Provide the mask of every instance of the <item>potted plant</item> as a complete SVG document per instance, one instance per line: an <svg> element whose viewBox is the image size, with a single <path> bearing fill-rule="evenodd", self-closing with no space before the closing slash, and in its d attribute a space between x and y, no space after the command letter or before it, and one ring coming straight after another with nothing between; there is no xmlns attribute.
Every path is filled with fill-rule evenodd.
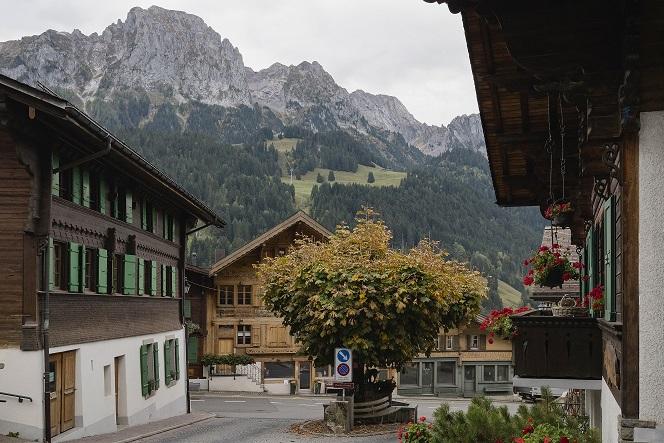
<svg viewBox="0 0 664 443"><path fill-rule="evenodd" d="M552 221L552 225L559 227L570 227L574 210L570 201L557 201L548 206L545 212L545 218Z"/></svg>
<svg viewBox="0 0 664 443"><path fill-rule="evenodd" d="M571 252L569 247L563 249L559 244L555 243L550 247L543 244L534 255L524 261L524 266L530 267L527 274L523 279L524 285L529 286L534 283L541 287L558 287L562 288L562 284L566 281L571 280L578 280L580 276L579 271L584 265L580 263L572 263L569 258Z"/></svg>
<svg viewBox="0 0 664 443"><path fill-rule="evenodd" d="M601 313L604 308L604 302L603 285L600 284L596 286L587 293L583 298L581 303L581 307L588 308L592 311L593 314L597 314Z"/></svg>
<svg viewBox="0 0 664 443"><path fill-rule="evenodd" d="M515 309L508 307L506 307L500 310L493 310L484 320L480 326L481 331L489 331L488 343L492 344L494 335L504 339L512 339L516 334L516 329L511 318L512 315L521 313L529 310L531 308L525 306Z"/></svg>

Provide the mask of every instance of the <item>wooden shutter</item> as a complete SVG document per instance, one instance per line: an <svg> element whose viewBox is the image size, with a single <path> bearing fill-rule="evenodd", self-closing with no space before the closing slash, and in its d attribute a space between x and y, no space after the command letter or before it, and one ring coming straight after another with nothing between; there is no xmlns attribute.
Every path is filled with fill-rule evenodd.
<svg viewBox="0 0 664 443"><path fill-rule="evenodd" d="M147 230L148 225L147 220L148 211L147 210L147 203L145 199L141 199L141 227L143 230Z"/></svg>
<svg viewBox="0 0 664 443"><path fill-rule="evenodd" d="M157 295L157 262L153 260L149 261L151 282L150 291L150 295L155 296L153 295Z"/></svg>
<svg viewBox="0 0 664 443"><path fill-rule="evenodd" d="M69 262L68 275L68 290L71 292L80 292L80 245L76 243L72 242L68 244L68 258Z"/></svg>
<svg viewBox="0 0 664 443"><path fill-rule="evenodd" d="M177 269L174 265L170 267L171 291L170 296L175 298L178 294L177 287Z"/></svg>
<svg viewBox="0 0 664 443"><path fill-rule="evenodd" d="M604 204L604 279L605 320L610 321L615 321L616 314L615 297L615 229L614 196L611 196Z"/></svg>
<svg viewBox="0 0 664 443"><path fill-rule="evenodd" d="M185 301L184 299L184 314L185 318L191 318L191 301L190 299L186 299Z"/></svg>
<svg viewBox="0 0 664 443"><path fill-rule="evenodd" d="M480 350L486 350L486 335L482 334L481 334L479 338L480 338Z"/></svg>
<svg viewBox="0 0 664 443"><path fill-rule="evenodd" d="M251 328L251 343L253 347L260 347L261 341L261 330L260 325L252 325Z"/></svg>
<svg viewBox="0 0 664 443"><path fill-rule="evenodd" d="M471 349L471 337L470 335L466 335L466 349L469 350Z"/></svg>
<svg viewBox="0 0 664 443"><path fill-rule="evenodd" d="M128 295L136 294L136 272L137 264L136 266L137 259L135 255L125 254L123 257L123 269L124 273L122 293Z"/></svg>
<svg viewBox="0 0 664 443"><path fill-rule="evenodd" d="M51 191L52 195L59 196L60 194L60 173L52 173L52 187ZM52 154L52 169L58 168L60 163L58 154L54 151Z"/></svg>
<svg viewBox="0 0 664 443"><path fill-rule="evenodd" d="M90 183L90 173L88 169L83 169L81 174L82 178L82 205L89 208L91 206Z"/></svg>
<svg viewBox="0 0 664 443"><path fill-rule="evenodd" d="M118 218L119 214L119 209L118 205L119 201L119 191L117 187L118 186L114 184L112 185L111 206L111 216L115 218Z"/></svg>
<svg viewBox="0 0 664 443"><path fill-rule="evenodd" d="M445 350L446 346L446 335L442 334L438 336L438 350L442 351Z"/></svg>
<svg viewBox="0 0 664 443"><path fill-rule="evenodd" d="M172 380L171 375L171 361L170 344L171 340L164 340L164 357L165 379L165 385L168 386Z"/></svg>
<svg viewBox="0 0 664 443"><path fill-rule="evenodd" d="M151 228L151 232L156 233L157 229L157 209L154 207L152 207L152 213Z"/></svg>
<svg viewBox="0 0 664 443"><path fill-rule="evenodd" d="M167 296L167 283L166 285L167 280L166 269L167 268L164 264L160 266L161 276L161 288L160 295L163 296Z"/></svg>
<svg viewBox="0 0 664 443"><path fill-rule="evenodd" d="M140 362L141 384L141 391L143 396L145 397L149 394L148 377L147 354L147 345L142 345L140 348Z"/></svg>
<svg viewBox="0 0 664 443"><path fill-rule="evenodd" d="M189 364L194 364L198 362L198 338L199 337L195 336L188 337L187 354L187 360Z"/></svg>
<svg viewBox="0 0 664 443"><path fill-rule="evenodd" d="M154 382L155 390L159 388L159 372L158 351L158 343L155 342L153 346L154 366L154 370L155 378Z"/></svg>
<svg viewBox="0 0 664 443"><path fill-rule="evenodd" d="M48 251L49 257L49 290L54 289L55 285L55 266L54 247L53 240L50 236L49 239Z"/></svg>
<svg viewBox="0 0 664 443"><path fill-rule="evenodd" d="M126 190L125 195L125 219L124 221L131 224L133 221L133 201L132 194L131 190Z"/></svg>
<svg viewBox="0 0 664 443"><path fill-rule="evenodd" d="M459 335L455 335L454 337L453 335L453 349L457 351L460 349L459 342Z"/></svg>
<svg viewBox="0 0 664 443"><path fill-rule="evenodd" d="M98 249L97 260L97 292L103 294L108 293L108 251L105 249Z"/></svg>
<svg viewBox="0 0 664 443"><path fill-rule="evenodd" d="M108 193L108 184L104 178L100 176L99 181L99 187L98 191L99 195L97 196L98 202L99 212L103 214L107 214L107 201L106 201Z"/></svg>
<svg viewBox="0 0 664 443"><path fill-rule="evenodd" d="M180 376L179 359L179 339L176 338L174 342L175 347L175 351L174 356L175 360L174 364L175 368L175 380L179 380Z"/></svg>
<svg viewBox="0 0 664 443"><path fill-rule="evenodd" d="M77 204L82 204L82 184L81 171L78 167L74 167L71 171L72 171L72 180L71 193L72 193L71 197L73 202Z"/></svg>
<svg viewBox="0 0 664 443"><path fill-rule="evenodd" d="M144 279L145 273L145 262L143 258L138 258L138 271L137 280L138 284L137 291L139 295L143 295L145 292L145 283Z"/></svg>

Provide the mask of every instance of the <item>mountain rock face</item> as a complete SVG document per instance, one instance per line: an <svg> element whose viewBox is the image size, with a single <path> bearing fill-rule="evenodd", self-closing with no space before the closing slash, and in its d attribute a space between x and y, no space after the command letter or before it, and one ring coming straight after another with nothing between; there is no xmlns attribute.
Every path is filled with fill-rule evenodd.
<svg viewBox="0 0 664 443"><path fill-rule="evenodd" d="M278 63L257 72L245 66L240 51L196 16L153 6L147 9L136 7L130 10L126 20L111 24L100 34L94 33L88 36L75 29L72 33L49 30L38 36L25 37L16 41L0 42L0 73L33 85L39 82L66 94L84 107L94 101L112 101L119 95L136 92L148 97L152 108L164 103L176 105L193 102L230 107L261 105L270 108L286 125L303 125L315 131L335 127L366 134L375 129L397 133L407 142L429 155L437 155L454 147L464 147L485 153L481 124L477 115L456 117L448 126L432 126L417 121L396 97L372 94L359 90L351 93L336 83L318 62L303 62L296 66L288 66Z"/></svg>

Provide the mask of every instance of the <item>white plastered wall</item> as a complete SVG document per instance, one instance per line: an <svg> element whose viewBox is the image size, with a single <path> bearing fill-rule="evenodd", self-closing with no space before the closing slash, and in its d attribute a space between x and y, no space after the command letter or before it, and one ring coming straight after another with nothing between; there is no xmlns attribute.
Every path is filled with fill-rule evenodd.
<svg viewBox="0 0 664 443"><path fill-rule="evenodd" d="M664 274L663 270L664 254L664 111L640 113L641 127L639 137L639 410L640 418L644 420L654 420L660 425L664 424L664 381L661 373L664 366L664 354L661 347L664 342L664 329L661 322L664 317Z"/></svg>
<svg viewBox="0 0 664 443"><path fill-rule="evenodd" d="M25 400L20 402L14 397L0 396L5 402L0 404L0 434L5 435L11 432L19 432L21 437L31 440L41 439L43 435L43 396L42 391L43 355L41 351L24 352L17 348L0 349L0 363L4 365L0 372L0 392L4 392L31 397L33 401Z"/></svg>
<svg viewBox="0 0 664 443"><path fill-rule="evenodd" d="M618 442L618 428L619 418L622 414L620 406L619 406L606 382L602 378L601 403L601 423L602 443L614 443Z"/></svg>

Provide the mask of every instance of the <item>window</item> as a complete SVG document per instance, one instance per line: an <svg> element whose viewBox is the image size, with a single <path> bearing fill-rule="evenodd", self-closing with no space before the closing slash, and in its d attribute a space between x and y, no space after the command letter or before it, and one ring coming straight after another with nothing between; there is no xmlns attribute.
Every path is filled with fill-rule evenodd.
<svg viewBox="0 0 664 443"><path fill-rule="evenodd" d="M454 337L450 335L449 334L446 338L445 349L450 350L452 350L454 347Z"/></svg>
<svg viewBox="0 0 664 443"><path fill-rule="evenodd" d="M100 180L98 176L91 174L89 180L90 189L89 192L89 207L97 211L101 211L100 194Z"/></svg>
<svg viewBox="0 0 664 443"><path fill-rule="evenodd" d="M419 363L413 362L407 362L402 368L400 374L400 382L401 386L408 385L419 386Z"/></svg>
<svg viewBox="0 0 664 443"><path fill-rule="evenodd" d="M221 305L233 305L234 293L234 285L223 285L218 288L219 299L218 304Z"/></svg>
<svg viewBox="0 0 664 443"><path fill-rule="evenodd" d="M53 287L57 289L65 289L66 275L66 266L65 253L66 249L64 244L60 242L53 242Z"/></svg>
<svg viewBox="0 0 664 443"><path fill-rule="evenodd" d="M141 383L141 390L143 397L148 397L159 388L159 377L158 348L157 343L149 343L141 346L140 351Z"/></svg>
<svg viewBox="0 0 664 443"><path fill-rule="evenodd" d="M68 169L59 173L60 181L59 196L65 199L71 200L73 192L72 191L73 187L72 184L72 175L73 169Z"/></svg>
<svg viewBox="0 0 664 443"><path fill-rule="evenodd" d="M150 232L154 232L154 228L155 220L154 221L155 212L153 207L151 203L145 199L141 199L140 202L140 206L141 212L140 214L141 228Z"/></svg>
<svg viewBox="0 0 664 443"><path fill-rule="evenodd" d="M238 298L237 305L252 305L252 285L238 285Z"/></svg>
<svg viewBox="0 0 664 443"><path fill-rule="evenodd" d="M437 384L442 385L454 385L455 383L456 361L436 361L437 369Z"/></svg>
<svg viewBox="0 0 664 443"><path fill-rule="evenodd" d="M470 338L471 339L470 344L470 349L476 350L479 349L479 336L477 335L471 335Z"/></svg>
<svg viewBox="0 0 664 443"><path fill-rule="evenodd" d="M495 366L491 365L485 365L483 368L483 380L486 382L492 382L496 381L496 373Z"/></svg>
<svg viewBox="0 0 664 443"><path fill-rule="evenodd" d="M113 289L112 293L123 293L124 273L124 262L122 254L115 254L113 257Z"/></svg>
<svg viewBox="0 0 664 443"><path fill-rule="evenodd" d="M154 291L157 288L153 288L153 279L152 275L153 271L153 266L151 261L144 261L143 271L144 275L143 276L144 289L144 293L148 295L154 295L153 289ZM156 278L154 281L156 282Z"/></svg>
<svg viewBox="0 0 664 443"><path fill-rule="evenodd" d="M237 325L237 345L247 345L251 344L251 325Z"/></svg>
<svg viewBox="0 0 664 443"><path fill-rule="evenodd" d="M127 214L126 195L125 190L121 188L117 188L117 196L115 200L116 212L116 216L119 220L126 221L127 219Z"/></svg>
<svg viewBox="0 0 664 443"><path fill-rule="evenodd" d="M165 382L166 386L172 386L179 378L179 344L177 339L167 339L164 343L164 360Z"/></svg>
<svg viewBox="0 0 664 443"><path fill-rule="evenodd" d="M508 381L509 379L509 366L507 365L498 365L497 368L497 372L496 370L497 378L496 376L497 381Z"/></svg>
<svg viewBox="0 0 664 443"><path fill-rule="evenodd" d="M264 368L265 373L264 378L289 378L294 377L294 362L268 362L264 363Z"/></svg>
<svg viewBox="0 0 664 443"><path fill-rule="evenodd" d="M85 267L84 269L85 289L91 291L96 291L97 263L97 258L96 249L86 248L85 251Z"/></svg>

